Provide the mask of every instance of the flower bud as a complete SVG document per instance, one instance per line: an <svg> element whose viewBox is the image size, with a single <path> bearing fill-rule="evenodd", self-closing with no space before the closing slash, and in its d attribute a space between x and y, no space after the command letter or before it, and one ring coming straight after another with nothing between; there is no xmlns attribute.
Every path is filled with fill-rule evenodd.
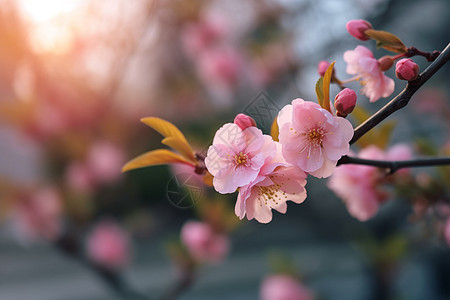
<svg viewBox="0 0 450 300"><path fill-rule="evenodd" d="M396 66L396 70L395 72L398 79L410 81L417 79L419 72L419 67L413 60L405 58L397 62Z"/></svg>
<svg viewBox="0 0 450 300"><path fill-rule="evenodd" d="M364 33L364 32L369 29L373 29L372 25L368 22L364 20L349 20L351 21L347 22L346 27L347 30L350 34L351 35L357 39L362 41L366 41L370 39L371 38Z"/></svg>
<svg viewBox="0 0 450 300"><path fill-rule="evenodd" d="M256 127L256 123L254 119L251 117L247 115L240 113L235 117L234 122L237 125L243 130L249 127Z"/></svg>
<svg viewBox="0 0 450 300"><path fill-rule="evenodd" d="M318 71L319 75L323 77L330 64L331 63L325 60L323 60L318 63Z"/></svg>
<svg viewBox="0 0 450 300"><path fill-rule="evenodd" d="M356 104L357 97L356 92L348 88L346 88L336 95L334 105L336 109L337 115L341 117L345 117L350 113L352 112Z"/></svg>
<svg viewBox="0 0 450 300"><path fill-rule="evenodd" d="M379 59L378 58L379 67L382 72L384 72L388 70L392 67L394 63L394 59L391 56L387 55L388 56L384 56Z"/></svg>

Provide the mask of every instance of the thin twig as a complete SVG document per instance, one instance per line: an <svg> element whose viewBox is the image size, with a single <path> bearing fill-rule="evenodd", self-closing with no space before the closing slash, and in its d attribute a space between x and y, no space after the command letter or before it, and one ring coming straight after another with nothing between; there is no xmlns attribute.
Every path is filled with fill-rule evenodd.
<svg viewBox="0 0 450 300"><path fill-rule="evenodd" d="M355 164L371 166L387 169L389 174L393 173L400 169L405 168L422 167L435 166L450 165L450 157L430 158L412 160L398 161L385 161L364 159L356 157L344 156L339 160L338 165L347 164Z"/></svg>
<svg viewBox="0 0 450 300"><path fill-rule="evenodd" d="M450 58L450 42L436 60L428 66L428 68L423 72L420 75L416 80L409 82L403 91L377 112L354 130L354 135L350 143L350 145L354 143L370 130L376 126L393 113L398 110L406 106L415 92L437 72Z"/></svg>

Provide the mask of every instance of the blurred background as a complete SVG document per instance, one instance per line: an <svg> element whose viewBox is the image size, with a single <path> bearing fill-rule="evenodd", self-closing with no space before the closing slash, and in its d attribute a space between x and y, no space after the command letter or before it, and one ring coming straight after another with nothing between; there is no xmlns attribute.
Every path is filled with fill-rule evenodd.
<svg viewBox="0 0 450 300"><path fill-rule="evenodd" d="M347 78L342 54L362 43L347 34L345 23L352 19L366 19L377 29L394 32L408 46L414 46L424 51L443 50L449 41L450 3L445 0L353 0L347 1L309 0L160 0L0 0L0 300L172 299L259 299L263 280L272 274L287 273L309 291L305 299L450 299L450 236L445 240L444 220L450 213L449 200L449 168L424 168L411 174L406 188L394 181L383 187L390 198L373 219L362 223L348 214L345 204L326 186L326 180L308 178L308 199L301 205L289 204L287 215L276 214L269 225L238 219L234 214L235 195L219 195L196 178L184 178L193 171L181 166L158 166L120 173L125 162L146 151L162 148L160 135L139 121L141 117L156 116L176 124L199 154L206 150L218 128L241 112L252 115L266 134L278 110L297 97L316 102L314 85L318 78L317 63L322 60L336 61L336 74L341 79ZM390 118L395 124L385 147L400 143L408 143L415 155L450 155L449 116L449 69L446 65L414 97L410 105ZM189 220L202 221L223 239L212 260L193 255L188 242L180 237L181 228ZM358 96L358 104L372 113L389 101L384 98L370 105L365 96ZM389 53L370 42L363 42L378 58ZM423 71L428 64L423 57L415 59ZM405 83L396 80L396 93L404 89ZM361 120L349 119L355 127ZM332 98L340 89L333 87ZM394 71L386 74L395 79Z"/></svg>

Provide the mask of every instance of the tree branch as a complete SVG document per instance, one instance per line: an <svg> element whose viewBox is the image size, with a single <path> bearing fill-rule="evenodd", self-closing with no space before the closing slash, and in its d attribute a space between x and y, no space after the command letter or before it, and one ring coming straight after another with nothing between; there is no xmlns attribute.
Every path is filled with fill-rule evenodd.
<svg viewBox="0 0 450 300"><path fill-rule="evenodd" d="M441 67L447 63L450 58L450 42L433 63L431 63L425 71L421 73L417 79L407 83L405 89L387 104L354 130L354 135L350 143L350 145L354 143L370 130L380 123L394 112L406 106L415 92L437 72Z"/></svg>
<svg viewBox="0 0 450 300"><path fill-rule="evenodd" d="M356 157L344 156L338 161L337 165L348 164L355 164L371 166L387 169L389 174L391 174L402 168L423 167L445 165L450 165L450 157L432 158L419 159L415 160L397 161L384 161L364 159Z"/></svg>

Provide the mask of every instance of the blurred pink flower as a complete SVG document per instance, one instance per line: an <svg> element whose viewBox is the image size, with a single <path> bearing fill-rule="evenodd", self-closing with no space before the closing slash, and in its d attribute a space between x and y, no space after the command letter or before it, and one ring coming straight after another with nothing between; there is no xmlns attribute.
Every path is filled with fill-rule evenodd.
<svg viewBox="0 0 450 300"><path fill-rule="evenodd" d="M130 241L126 232L115 222L111 220L104 220L99 223L96 226L90 234L87 239L86 249L89 259L99 265L115 270L121 269L129 263L130 257Z"/></svg>
<svg viewBox="0 0 450 300"><path fill-rule="evenodd" d="M320 178L329 176L333 173L337 162L341 157L349 152L349 142L353 135L353 128L349 121L340 117L335 117L317 104L299 98L292 101L292 105L286 105L279 113L277 120L280 131L279 135L279 139L282 146L282 153L287 162L295 165L304 171L316 177Z"/></svg>
<svg viewBox="0 0 450 300"><path fill-rule="evenodd" d="M279 42L275 42L266 45L257 53L253 55L249 66L250 76L255 86L262 87L282 78L282 75L295 63L294 58L288 47L285 43Z"/></svg>
<svg viewBox="0 0 450 300"><path fill-rule="evenodd" d="M206 51L199 57L199 72L200 76L205 83L213 89L224 89L228 90L234 88L238 81L240 71L243 61L241 55L234 49L226 47L222 47L220 48L213 48Z"/></svg>
<svg viewBox="0 0 450 300"><path fill-rule="evenodd" d="M378 175L379 173L378 169L370 166L356 165L348 164L350 165L342 165L336 168L328 183L328 187L336 193L345 203L349 214L361 221L365 221L371 218L377 213L380 203L385 200L385 195L381 193L377 190Z"/></svg>
<svg viewBox="0 0 450 300"><path fill-rule="evenodd" d="M65 175L65 180L68 186L72 189L83 193L87 193L91 191L94 187L94 183L91 175L86 165L83 162L75 161L69 164L66 170Z"/></svg>
<svg viewBox="0 0 450 300"><path fill-rule="evenodd" d="M343 58L347 63L347 73L358 75L361 84L364 86L361 90L362 94L370 98L370 102L374 102L383 97L388 97L393 93L395 84L393 80L385 75L380 69L378 61L374 57L371 51L367 48L363 46L358 46L353 50L345 51Z"/></svg>
<svg viewBox="0 0 450 300"><path fill-rule="evenodd" d="M60 193L53 187L42 187L31 194L27 194L20 199L19 198L12 216L13 224L14 228L19 236L18 237L26 242L34 241L43 238L49 240L54 240L61 234L61 223L62 207Z"/></svg>
<svg viewBox="0 0 450 300"><path fill-rule="evenodd" d="M412 150L410 145L406 144L396 144L387 150L385 157L385 160L392 161L398 161L411 160L412 158ZM395 176L402 175L406 175L411 173L411 170L408 168L403 168L405 169L400 169L396 171Z"/></svg>
<svg viewBox="0 0 450 300"><path fill-rule="evenodd" d="M205 17L200 20L196 22L187 23L182 29L181 34L181 38L183 45L184 49L189 56L195 58L203 52L219 43L222 39L226 38L228 31L228 26L224 20L216 17Z"/></svg>
<svg viewBox="0 0 450 300"><path fill-rule="evenodd" d="M448 97L443 91L436 89L430 88L426 88L418 92L414 97L414 101L411 101L413 107L417 112L421 114L430 113L439 113L446 112L446 102Z"/></svg>
<svg viewBox="0 0 450 300"><path fill-rule="evenodd" d="M313 293L299 282L299 281L292 277L287 275L272 275L265 278L261 286L260 294L261 300L310 300L314 299Z"/></svg>
<svg viewBox="0 0 450 300"><path fill-rule="evenodd" d="M183 226L181 232L181 240L193 257L200 262L204 262L204 261L217 263L222 261L229 251L229 240L227 236L216 232L213 229L209 224L203 222L193 221L188 221Z"/></svg>
<svg viewBox="0 0 450 300"><path fill-rule="evenodd" d="M386 153L386 160L393 161L397 161L408 160L412 159L412 150L410 145L401 143L402 144L397 144L388 149Z"/></svg>
<svg viewBox="0 0 450 300"><path fill-rule="evenodd" d="M271 137L263 135L261 131L255 127L249 127L243 130L237 125L233 123L227 123L219 129L216 133L213 141L213 145L209 147L205 163L208 170L214 177L213 184L216 190L220 193L234 193L238 187L244 186L255 180L266 158L276 152L276 147Z"/></svg>
<svg viewBox="0 0 450 300"><path fill-rule="evenodd" d="M336 168L328 183L328 187L336 193L346 204L348 210L351 215L361 221L365 221L374 216L377 212L380 204L386 200L388 195L379 188L385 178L380 169L370 166L351 164L345 164ZM390 148L387 153L375 146L370 146L365 148L359 152L358 157L366 159L394 161L410 159L412 155L410 146L403 144L398 144ZM393 178L408 174L409 170L406 169L397 171Z"/></svg>
<svg viewBox="0 0 450 300"><path fill-rule="evenodd" d="M118 146L110 142L106 141L98 141L94 143L89 151L86 163L94 180L100 183L106 183L111 182L117 180L120 176L122 167L126 160L125 155L122 149Z"/></svg>
<svg viewBox="0 0 450 300"><path fill-rule="evenodd" d="M445 223L444 228L444 236L445 240L449 247L450 247L450 217L448 217Z"/></svg>
<svg viewBox="0 0 450 300"><path fill-rule="evenodd" d="M318 71L319 75L323 77L326 71L330 65L330 62L326 61L327 60L323 60L318 63Z"/></svg>
<svg viewBox="0 0 450 300"><path fill-rule="evenodd" d="M103 184L110 183L118 179L121 175L121 169L126 160L124 152L119 146L107 141L97 141L90 148L85 161L75 161L69 164L66 170L65 177L66 182L72 189L81 191L82 192L88 192L95 188L99 184Z"/></svg>

